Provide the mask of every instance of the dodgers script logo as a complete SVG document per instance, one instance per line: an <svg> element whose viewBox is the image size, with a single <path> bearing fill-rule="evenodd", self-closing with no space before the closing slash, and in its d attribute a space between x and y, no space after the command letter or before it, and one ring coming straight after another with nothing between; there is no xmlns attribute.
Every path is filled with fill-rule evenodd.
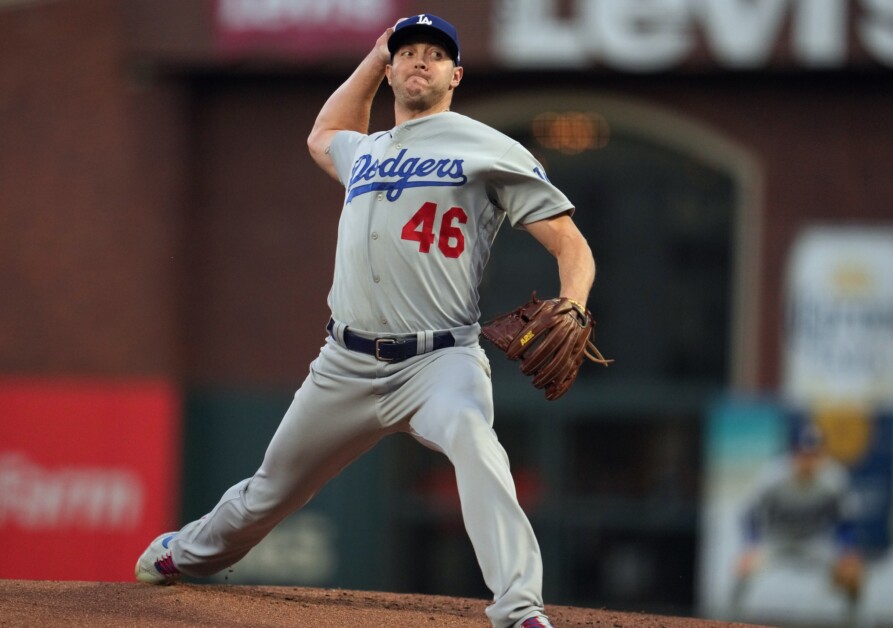
<svg viewBox="0 0 893 628"><path fill-rule="evenodd" d="M387 200L396 201L405 189L418 187L461 186L467 182L467 176L463 173L463 159L423 159L419 157L406 157L407 149L403 149L394 157L379 161L373 161L370 154L361 155L354 164L348 187L347 203L359 195L379 191L387 191Z"/></svg>

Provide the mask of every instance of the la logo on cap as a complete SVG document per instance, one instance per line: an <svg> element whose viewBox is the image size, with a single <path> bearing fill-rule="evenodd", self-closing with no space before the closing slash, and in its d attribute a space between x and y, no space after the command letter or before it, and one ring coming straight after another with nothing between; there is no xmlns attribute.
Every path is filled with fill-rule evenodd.
<svg viewBox="0 0 893 628"><path fill-rule="evenodd" d="M424 14L420 14L419 17L417 24L430 25L428 26L432 25L432 21Z"/></svg>

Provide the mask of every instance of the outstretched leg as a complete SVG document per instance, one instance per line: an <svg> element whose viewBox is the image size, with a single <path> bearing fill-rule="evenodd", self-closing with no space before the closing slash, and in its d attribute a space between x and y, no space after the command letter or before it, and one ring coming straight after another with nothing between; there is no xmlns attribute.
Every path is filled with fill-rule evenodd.
<svg viewBox="0 0 893 628"><path fill-rule="evenodd" d="M210 576L236 563L283 519L306 503L328 481L354 460L377 443L387 432L377 420L374 407L373 380L366 371L376 367L356 360L344 349L329 341L311 367L311 371L290 405L269 445L262 463L255 474L228 489L214 508L202 518L187 524L163 545L166 554L149 558L154 562L170 560L177 571L196 577ZM138 578L146 582L152 579L139 577L140 567L146 554L137 565Z"/></svg>

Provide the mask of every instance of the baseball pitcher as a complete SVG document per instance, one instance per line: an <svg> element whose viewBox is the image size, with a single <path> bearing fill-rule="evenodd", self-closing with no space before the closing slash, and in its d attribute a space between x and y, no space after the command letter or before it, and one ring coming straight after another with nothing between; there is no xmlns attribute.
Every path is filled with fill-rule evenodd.
<svg viewBox="0 0 893 628"><path fill-rule="evenodd" d="M486 612L495 628L552 627L543 610L541 551L527 518L518 503L507 457L495 434L489 363L479 341L478 285L502 220L528 232L556 257L561 290L557 298L534 301L495 321L487 333L551 400L567 391L585 357L606 363L591 343L592 318L585 306L596 269L589 246L572 221L573 204L543 175L543 167L518 142L449 108L463 77L456 28L437 16L425 14L405 19L386 31L352 74L323 105L308 139L309 152L320 168L344 186L326 341L278 428L255 475L231 487L207 516L156 538L137 562L136 577L145 583L167 584L186 574L204 578L236 563L284 518L303 506L325 483L387 435L401 431L448 457L455 469L464 522L493 601ZM381 81L386 79L394 94L395 127L369 134L370 108Z"/></svg>

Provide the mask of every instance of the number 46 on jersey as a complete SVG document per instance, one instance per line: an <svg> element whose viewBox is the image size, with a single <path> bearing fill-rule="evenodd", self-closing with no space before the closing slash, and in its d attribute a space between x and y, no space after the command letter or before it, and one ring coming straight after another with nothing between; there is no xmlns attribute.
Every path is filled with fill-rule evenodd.
<svg viewBox="0 0 893 628"><path fill-rule="evenodd" d="M402 239L419 243L419 252L428 254L436 240L438 249L447 258L457 258L463 253L465 246L465 237L458 224L466 224L468 218L466 212L460 207L453 207L443 214L438 228L435 233L437 204L432 202L425 202L403 227L401 235Z"/></svg>

